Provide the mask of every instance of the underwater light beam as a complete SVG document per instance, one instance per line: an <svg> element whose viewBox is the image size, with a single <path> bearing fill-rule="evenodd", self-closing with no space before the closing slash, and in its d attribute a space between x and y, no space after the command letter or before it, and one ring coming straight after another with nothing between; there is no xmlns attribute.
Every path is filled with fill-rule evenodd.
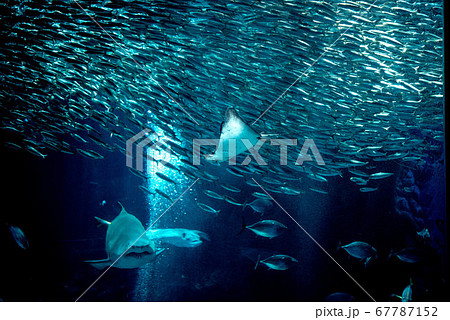
<svg viewBox="0 0 450 320"><path fill-rule="evenodd" d="M327 53L329 49L330 49L342 38L354 24L353 22L344 32L340 34L340 35L330 46L326 47L324 51L307 69L289 86L272 104L250 125L253 125L270 110L277 101L289 91L291 87L295 85L316 63ZM366 12L370 10L378 0L376 0L365 10Z"/></svg>
<svg viewBox="0 0 450 320"><path fill-rule="evenodd" d="M264 189L254 178L251 179L262 189L265 194L271 198L285 214L289 216L315 244L333 261L349 276L352 281L356 283L373 302L377 302L376 301L356 280L326 251L315 238L310 235L289 213Z"/></svg>

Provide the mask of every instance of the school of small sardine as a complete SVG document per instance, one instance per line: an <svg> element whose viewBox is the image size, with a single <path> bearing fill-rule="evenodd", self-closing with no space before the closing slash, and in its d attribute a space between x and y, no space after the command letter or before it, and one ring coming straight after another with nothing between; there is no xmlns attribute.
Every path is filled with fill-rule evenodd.
<svg viewBox="0 0 450 320"><path fill-rule="evenodd" d="M438 149L443 140L443 12L441 1L385 1L372 3L363 1L251 2L208 3L119 1L91 3L78 6L76 2L52 1L41 3L11 1L0 6L4 12L0 68L1 80L1 129L11 133L12 139L6 145L44 157L51 150L99 159L116 149L125 153L125 141L145 128L158 129L168 139L165 143L183 163L177 168L191 178L212 181L218 178L207 173L208 165L192 166L192 139L217 138L225 109L232 106L257 131L274 135L278 139L298 139L297 149L289 149L287 165L279 165L279 147L266 145L260 153L270 165L261 167L254 161L247 166L236 166L226 171L251 182L249 177L257 175L272 180L268 185L273 192L298 195L297 183L302 178L325 182L330 177L343 175L347 170L362 192L377 191L376 180L390 177L390 172L378 172L377 164L389 161L417 163L431 150ZM313 161L295 164L305 138L313 139L326 164L322 166ZM310 188L316 192L327 193L320 188Z"/></svg>

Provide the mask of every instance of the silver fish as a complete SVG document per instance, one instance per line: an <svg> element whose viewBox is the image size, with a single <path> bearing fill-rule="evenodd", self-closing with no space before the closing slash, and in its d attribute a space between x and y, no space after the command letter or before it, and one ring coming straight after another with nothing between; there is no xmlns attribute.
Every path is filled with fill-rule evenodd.
<svg viewBox="0 0 450 320"><path fill-rule="evenodd" d="M219 212L220 214L220 210L217 210L203 203L197 202L197 205L203 210L209 213L213 213L217 215Z"/></svg>
<svg viewBox="0 0 450 320"><path fill-rule="evenodd" d="M277 221L273 220L263 220L255 223L251 225L246 225L244 217L242 217L242 228L240 232L241 234L245 229L249 229L257 235L267 238L273 238L278 236L282 234L282 233L287 227L281 223Z"/></svg>
<svg viewBox="0 0 450 320"><path fill-rule="evenodd" d="M244 204L244 209L246 206L250 206L255 212L261 213L265 213L268 210L273 206L273 201L265 198L258 198L247 204Z"/></svg>
<svg viewBox="0 0 450 320"><path fill-rule="evenodd" d="M19 227L11 225L8 225L8 226L13 237L18 246L22 248L23 249L28 249L29 247L29 243L27 238L24 233Z"/></svg>
<svg viewBox="0 0 450 320"><path fill-rule="evenodd" d="M339 243L338 249L342 248L352 256L361 260L364 261L366 267L371 259L376 259L377 257L377 253L376 249L372 247L372 246L365 242L357 241L356 241L347 245L341 246Z"/></svg>
<svg viewBox="0 0 450 320"><path fill-rule="evenodd" d="M203 189L203 193L209 197L220 200L224 200L224 196L220 195L217 193L213 191L205 189L204 191Z"/></svg>
<svg viewBox="0 0 450 320"><path fill-rule="evenodd" d="M422 260L422 253L416 248L407 248L395 253L394 254L393 250L392 250L388 258L388 259L392 256L396 257L401 261L408 263L416 263Z"/></svg>
<svg viewBox="0 0 450 320"><path fill-rule="evenodd" d="M377 172L379 173L376 173L372 174L368 177L373 180L378 179L383 179L389 177L393 175L393 173Z"/></svg>
<svg viewBox="0 0 450 320"><path fill-rule="evenodd" d="M298 262L298 260L290 256L286 255L277 254L262 260L259 260L259 257L255 269L256 269L259 264L262 264L268 267L269 269L282 271L288 269Z"/></svg>

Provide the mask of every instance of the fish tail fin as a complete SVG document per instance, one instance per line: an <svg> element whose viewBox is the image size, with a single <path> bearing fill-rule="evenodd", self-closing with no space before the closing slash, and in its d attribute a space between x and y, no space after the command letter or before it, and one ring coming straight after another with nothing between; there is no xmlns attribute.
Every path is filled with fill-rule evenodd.
<svg viewBox="0 0 450 320"><path fill-rule="evenodd" d="M255 266L254 269L255 270L256 270L259 264L260 260L260 255L258 255L257 261Z"/></svg>
<svg viewBox="0 0 450 320"><path fill-rule="evenodd" d="M364 267L367 268L369 265L369 263L373 263L377 258L377 254L375 252L375 254L365 259L364 263Z"/></svg>
<svg viewBox="0 0 450 320"><path fill-rule="evenodd" d="M402 299L402 297L398 295L394 294L391 294L390 298L391 297L392 298L393 297L397 298Z"/></svg>
<svg viewBox="0 0 450 320"><path fill-rule="evenodd" d="M391 249L387 258L388 261L394 254L394 253L393 249Z"/></svg>
<svg viewBox="0 0 450 320"><path fill-rule="evenodd" d="M94 218L96 219L99 224L98 223L97 227L101 227L105 225L107 225L107 226L111 224L111 222L105 220L95 216Z"/></svg>
<svg viewBox="0 0 450 320"><path fill-rule="evenodd" d="M420 93L418 94L420 94L425 90L428 88L424 87L421 89L416 90ZM417 70L416 71L417 73Z"/></svg>
<svg viewBox="0 0 450 320"><path fill-rule="evenodd" d="M244 231L246 228L247 227L245 221L244 216L242 216L242 227L239 233L237 234L240 235L243 231L244 233Z"/></svg>

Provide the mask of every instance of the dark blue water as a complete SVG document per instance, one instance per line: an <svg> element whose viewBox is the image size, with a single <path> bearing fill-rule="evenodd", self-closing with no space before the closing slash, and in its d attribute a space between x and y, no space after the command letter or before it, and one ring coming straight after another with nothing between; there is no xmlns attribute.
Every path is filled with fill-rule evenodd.
<svg viewBox="0 0 450 320"><path fill-rule="evenodd" d="M251 223L259 220L259 215L227 203L215 207L222 212L216 217L200 210L195 204L194 198L207 202L208 198L201 193L202 188L214 189L215 185L196 184L183 200L168 211L158 224L159 228L180 227L201 230L209 234L212 241L195 248L170 248L154 263L138 270L111 269L81 299L87 301L321 301L332 292L346 292L354 296L357 301L370 301L369 297L276 205L263 217L280 221L289 228L285 234L271 240L257 237L248 230L239 236L242 214ZM17 246L3 223L1 235L3 249L0 296L6 301L74 301L100 275L99 271L82 262L87 259L105 258L104 247L105 230L96 227L94 215L112 220L119 212L118 200L147 226L150 203L138 186L141 180L126 169L123 154L113 153L100 162L81 157L52 153L44 160L15 151L2 150L4 162L2 173L4 184L2 221L20 226L30 240L30 249L25 251ZM383 191L365 194L355 191L355 186L338 177L329 179L329 196L310 192L298 197L276 195L276 199L376 300L389 301L392 293L400 294L410 277L414 279L414 301L441 301L449 298L442 279L445 275L443 248L444 237L434 222L444 216L443 169L441 158L431 158L424 168L411 169L421 189L422 221L431 233L432 245L421 244L415 235L416 229L410 218L396 214L395 179L382 181ZM378 249L378 260L366 268L357 260L336 249L339 242L348 243L357 240L364 240ZM283 252L299 259L298 265L286 271L276 271L261 267L254 270L257 255ZM424 259L416 264L407 264L394 259L386 260L391 248L398 250L409 246L421 246L427 251ZM245 201L256 188L242 185L243 191L235 199ZM395 172L399 178L406 169L391 163L385 170ZM222 182L233 184L233 177L227 175ZM221 168L214 168L219 176ZM178 212L185 209L185 215Z"/></svg>

